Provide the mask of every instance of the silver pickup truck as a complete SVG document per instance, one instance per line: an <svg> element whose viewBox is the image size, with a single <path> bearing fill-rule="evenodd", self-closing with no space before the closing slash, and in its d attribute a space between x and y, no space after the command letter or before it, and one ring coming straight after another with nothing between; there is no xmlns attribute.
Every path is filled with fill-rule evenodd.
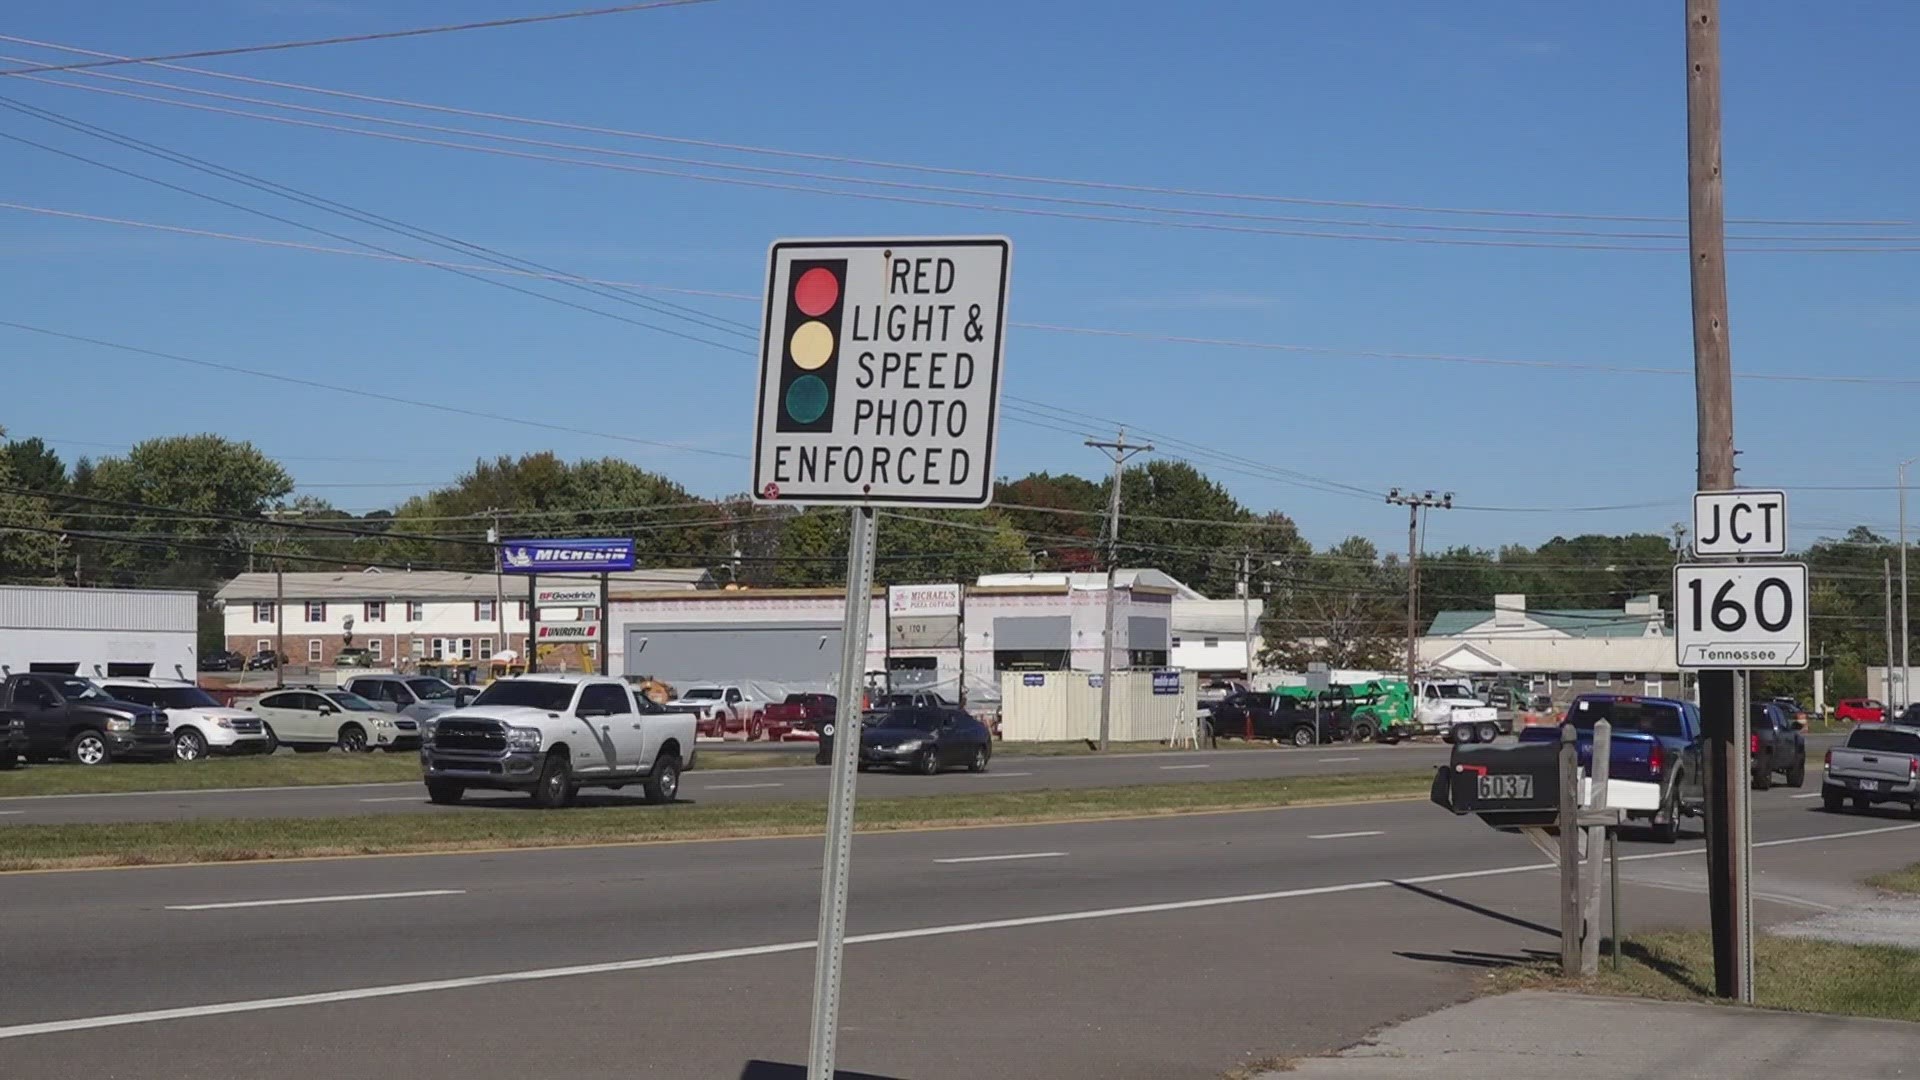
<svg viewBox="0 0 1920 1080"><path fill-rule="evenodd" d="M1845 744L1826 752L1826 773L1821 793L1825 810L1838 811L1850 800L1855 809L1864 810L1879 802L1905 804L1916 818L1920 818L1920 726L1878 724L1855 727Z"/></svg>

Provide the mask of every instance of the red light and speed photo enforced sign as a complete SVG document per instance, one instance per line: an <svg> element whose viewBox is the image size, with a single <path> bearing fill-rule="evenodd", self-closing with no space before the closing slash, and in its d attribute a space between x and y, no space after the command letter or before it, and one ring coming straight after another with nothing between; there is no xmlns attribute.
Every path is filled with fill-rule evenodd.
<svg viewBox="0 0 1920 1080"><path fill-rule="evenodd" d="M1011 244L1003 237L785 240L772 244L763 328L752 487L754 498L762 503L982 507L991 503Z"/></svg>

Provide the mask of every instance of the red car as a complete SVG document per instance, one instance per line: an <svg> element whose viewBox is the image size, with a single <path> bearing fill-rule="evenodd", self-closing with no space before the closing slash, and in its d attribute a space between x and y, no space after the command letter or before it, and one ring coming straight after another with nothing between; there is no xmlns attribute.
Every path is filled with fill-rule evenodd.
<svg viewBox="0 0 1920 1080"><path fill-rule="evenodd" d="M818 741L818 725L832 720L837 710L837 700L834 695L821 693L791 693L781 702L765 707L763 721L765 736L769 741Z"/></svg>
<svg viewBox="0 0 1920 1080"><path fill-rule="evenodd" d="M1836 708L1835 715L1837 720L1855 723L1880 723L1886 719L1886 707L1881 703L1872 699L1846 699L1840 701Z"/></svg>

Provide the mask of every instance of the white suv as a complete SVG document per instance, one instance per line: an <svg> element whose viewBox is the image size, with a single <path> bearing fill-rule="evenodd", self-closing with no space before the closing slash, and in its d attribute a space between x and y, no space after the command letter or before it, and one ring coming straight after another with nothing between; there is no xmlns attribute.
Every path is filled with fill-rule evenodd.
<svg viewBox="0 0 1920 1080"><path fill-rule="evenodd" d="M99 680L100 689L113 698L159 709L166 714L178 761L199 761L211 754L270 753L274 749L260 718L244 710L220 706L213 696L190 682L139 677L122 677Z"/></svg>

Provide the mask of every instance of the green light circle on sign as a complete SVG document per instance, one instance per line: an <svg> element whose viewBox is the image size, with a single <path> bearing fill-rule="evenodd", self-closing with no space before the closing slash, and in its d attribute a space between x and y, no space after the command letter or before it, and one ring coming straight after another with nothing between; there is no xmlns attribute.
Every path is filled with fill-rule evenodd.
<svg viewBox="0 0 1920 1080"><path fill-rule="evenodd" d="M798 423L811 423L817 421L825 412L829 403L829 392L823 380L814 375L805 375L793 381L786 395L786 408L789 415Z"/></svg>

